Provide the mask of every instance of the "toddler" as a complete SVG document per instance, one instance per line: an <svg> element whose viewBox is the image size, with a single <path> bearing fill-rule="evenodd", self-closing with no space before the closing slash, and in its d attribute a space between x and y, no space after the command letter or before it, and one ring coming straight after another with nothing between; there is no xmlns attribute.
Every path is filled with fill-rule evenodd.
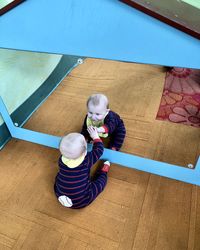
<svg viewBox="0 0 200 250"><path fill-rule="evenodd" d="M87 144L84 136L78 133L71 133L63 137L61 140L59 148L61 153L58 164L59 164L59 171L55 179L54 190L59 202L65 207L78 208L82 208L90 204L103 190L106 185L107 181L107 173L110 167L110 163L107 161L105 162L103 168L96 174L98 174L94 181L90 181L90 169L95 162L100 158L103 153L103 144L97 133L97 129L89 125L88 129L88 133L93 140L93 147L91 152L87 152Z"/></svg>
<svg viewBox="0 0 200 250"><path fill-rule="evenodd" d="M123 122L119 115L109 109L109 105L108 100L106 96L102 94L94 94L89 97L87 102L87 106L88 112L85 118L81 133L85 136L86 140L90 140L90 137L87 128L92 125L93 126L97 128L97 133L98 131L99 136L105 138L109 136L110 137L109 148L113 150L117 150L118 151L121 147L124 141L126 130Z"/></svg>

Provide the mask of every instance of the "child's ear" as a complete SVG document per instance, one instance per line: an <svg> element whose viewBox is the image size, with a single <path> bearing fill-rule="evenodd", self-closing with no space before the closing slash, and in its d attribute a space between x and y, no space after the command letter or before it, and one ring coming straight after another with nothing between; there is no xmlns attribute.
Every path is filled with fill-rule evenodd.
<svg viewBox="0 0 200 250"><path fill-rule="evenodd" d="M107 112L111 111L109 110L111 109L107 109Z"/></svg>

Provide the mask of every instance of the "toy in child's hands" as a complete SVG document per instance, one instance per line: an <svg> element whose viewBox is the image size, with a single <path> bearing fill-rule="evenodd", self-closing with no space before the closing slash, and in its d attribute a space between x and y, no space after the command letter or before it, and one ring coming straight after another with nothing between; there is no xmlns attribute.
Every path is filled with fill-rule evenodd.
<svg viewBox="0 0 200 250"><path fill-rule="evenodd" d="M97 132L100 133L105 133L105 128L103 127L97 127Z"/></svg>

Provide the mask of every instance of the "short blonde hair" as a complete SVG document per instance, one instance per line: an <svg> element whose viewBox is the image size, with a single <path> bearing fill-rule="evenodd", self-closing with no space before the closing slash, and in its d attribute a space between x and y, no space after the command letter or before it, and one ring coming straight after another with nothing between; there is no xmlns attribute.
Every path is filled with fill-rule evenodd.
<svg viewBox="0 0 200 250"><path fill-rule="evenodd" d="M59 149L62 155L67 158L71 159L75 159L79 158L82 154L86 153L87 149L87 144L85 139L83 135L79 133L69 133L69 134L63 137L60 142Z"/></svg>
<svg viewBox="0 0 200 250"><path fill-rule="evenodd" d="M104 107L108 109L109 108L109 104L108 99L104 94L94 94L90 96L87 101L87 108L90 102L91 103L95 106L101 105L102 104L106 106Z"/></svg>

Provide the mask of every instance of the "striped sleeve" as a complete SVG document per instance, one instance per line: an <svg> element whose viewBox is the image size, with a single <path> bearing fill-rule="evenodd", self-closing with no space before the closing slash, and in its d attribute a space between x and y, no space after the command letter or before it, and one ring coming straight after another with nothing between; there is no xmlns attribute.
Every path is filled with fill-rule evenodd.
<svg viewBox="0 0 200 250"><path fill-rule="evenodd" d="M102 139L95 139L93 142L93 147L92 151L87 154L87 164L88 168L91 168L97 161L102 155L104 150L103 144L101 140Z"/></svg>

